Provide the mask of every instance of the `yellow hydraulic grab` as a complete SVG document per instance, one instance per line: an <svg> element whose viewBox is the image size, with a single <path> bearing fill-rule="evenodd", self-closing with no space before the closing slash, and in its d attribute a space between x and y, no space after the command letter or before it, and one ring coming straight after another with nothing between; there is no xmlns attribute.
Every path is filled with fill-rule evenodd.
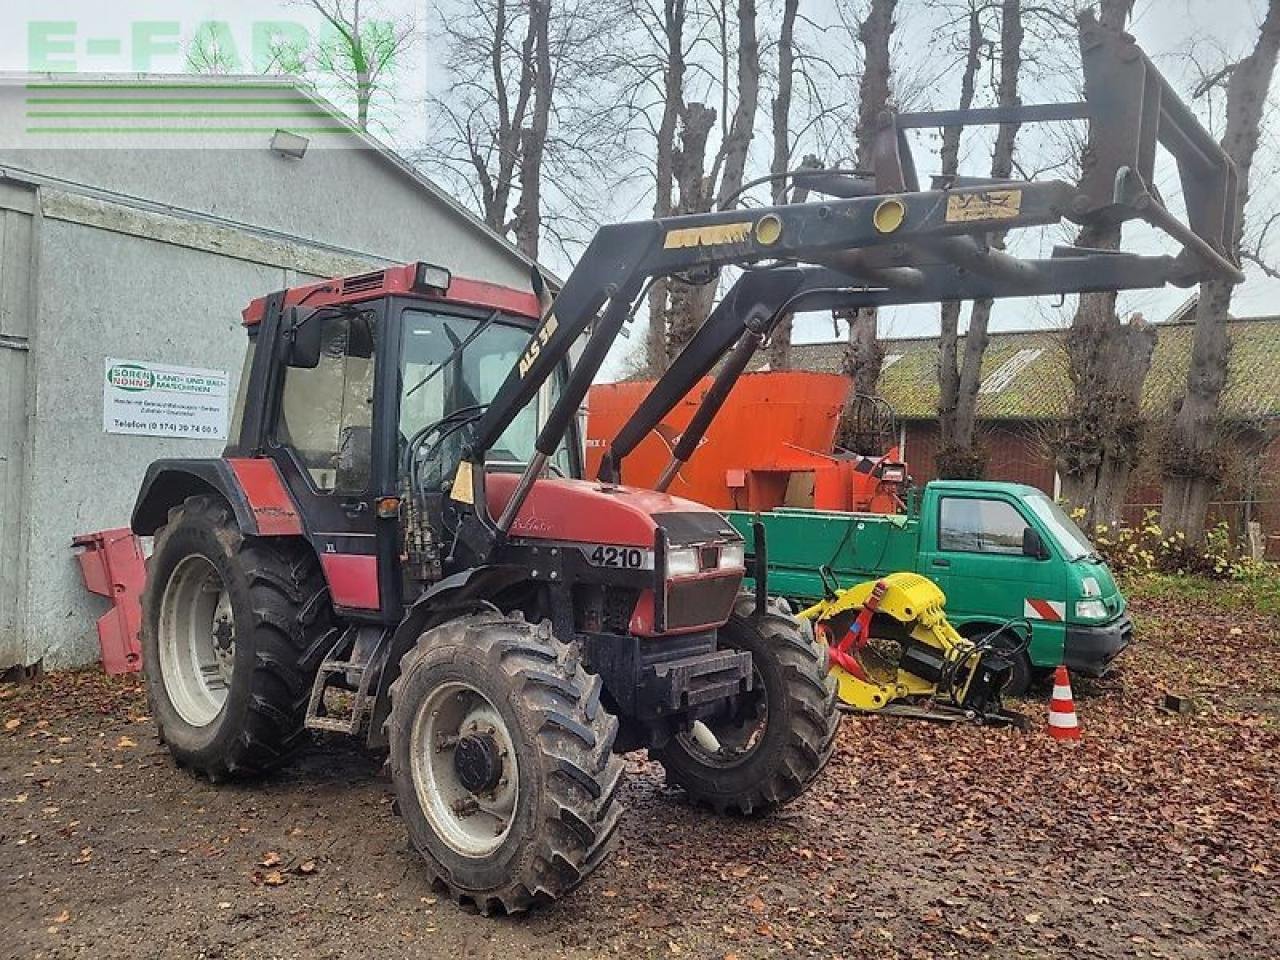
<svg viewBox="0 0 1280 960"><path fill-rule="evenodd" d="M1010 665L1002 650L962 637L944 617L945 595L935 583L915 573L901 572L846 588L829 588L828 597L798 614L813 624L815 636L829 648L832 673L838 680L840 700L855 711L881 711L898 701L891 712L924 716L948 714L991 720L1012 720L1015 716L1001 709L1000 691L1009 677ZM933 700L933 710L922 712L902 708L904 700Z"/></svg>

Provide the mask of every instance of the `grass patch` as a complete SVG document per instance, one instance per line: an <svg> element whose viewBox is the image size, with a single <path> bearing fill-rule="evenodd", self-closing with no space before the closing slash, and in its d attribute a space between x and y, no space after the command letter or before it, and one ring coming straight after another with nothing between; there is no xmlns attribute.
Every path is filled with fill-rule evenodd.
<svg viewBox="0 0 1280 960"><path fill-rule="evenodd" d="M1247 610L1266 615L1280 617L1280 568L1273 564L1265 564L1238 580L1216 580L1196 575L1153 573L1129 573L1121 577L1121 588L1130 600L1152 599L1185 601L1207 608L1230 610Z"/></svg>

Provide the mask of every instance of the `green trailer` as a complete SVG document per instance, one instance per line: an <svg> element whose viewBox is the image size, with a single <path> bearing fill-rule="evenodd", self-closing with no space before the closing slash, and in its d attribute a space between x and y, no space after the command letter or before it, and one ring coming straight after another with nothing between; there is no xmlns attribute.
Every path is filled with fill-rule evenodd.
<svg viewBox="0 0 1280 960"><path fill-rule="evenodd" d="M947 617L963 636L981 636L1011 621L1029 641L1008 690L1017 694L1038 676L1063 663L1076 672L1095 677L1104 675L1133 637L1126 602L1112 575L1083 532L1054 501L1036 488L1019 484L970 481L934 481L911 493L906 514L890 515L833 512L786 508L764 513L730 512L729 518L750 543L753 521L763 522L766 533L769 593L806 605L824 596L823 569L827 568L842 587L897 571L915 571L936 582L947 596Z"/></svg>

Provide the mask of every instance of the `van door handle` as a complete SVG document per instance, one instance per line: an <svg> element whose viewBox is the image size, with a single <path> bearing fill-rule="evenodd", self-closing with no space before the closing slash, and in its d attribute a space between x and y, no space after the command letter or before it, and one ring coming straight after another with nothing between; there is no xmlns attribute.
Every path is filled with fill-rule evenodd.
<svg viewBox="0 0 1280 960"><path fill-rule="evenodd" d="M341 507L346 514L351 517L356 517L368 511L369 507L367 501L358 499L349 499L341 502Z"/></svg>
<svg viewBox="0 0 1280 960"><path fill-rule="evenodd" d="M949 560L945 558L933 558L930 565L937 567L948 567L951 565Z"/></svg>

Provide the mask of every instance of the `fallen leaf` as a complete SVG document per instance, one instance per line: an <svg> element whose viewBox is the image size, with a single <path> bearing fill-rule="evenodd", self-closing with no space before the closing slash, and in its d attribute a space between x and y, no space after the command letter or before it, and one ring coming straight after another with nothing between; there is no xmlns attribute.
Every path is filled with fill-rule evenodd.
<svg viewBox="0 0 1280 960"><path fill-rule="evenodd" d="M747 877L752 871L751 865L744 865L734 868L731 872L732 876L739 879Z"/></svg>
<svg viewBox="0 0 1280 960"><path fill-rule="evenodd" d="M137 746L137 742L127 736L121 736L116 743L116 749L129 749Z"/></svg>
<svg viewBox="0 0 1280 960"><path fill-rule="evenodd" d="M55 924L60 924L68 922L71 916L68 910L65 909L52 919Z"/></svg>
<svg viewBox="0 0 1280 960"><path fill-rule="evenodd" d="M286 879L280 871L272 870L263 875L262 880L263 884L270 886L280 886L286 884Z"/></svg>
<svg viewBox="0 0 1280 960"><path fill-rule="evenodd" d="M763 900L757 895L753 895L747 902L747 906L753 913L760 914L765 912L766 906Z"/></svg>
<svg viewBox="0 0 1280 960"><path fill-rule="evenodd" d="M1028 913L1024 918L1026 923L1035 925L1042 920L1042 915L1038 913Z"/></svg>
<svg viewBox="0 0 1280 960"><path fill-rule="evenodd" d="M606 898L614 898L618 896L618 891L615 889L606 889L601 892L602 896Z"/></svg>
<svg viewBox="0 0 1280 960"><path fill-rule="evenodd" d="M299 874L310 874L315 873L317 869L317 863L313 860L307 860L300 863L296 869Z"/></svg>
<svg viewBox="0 0 1280 960"><path fill-rule="evenodd" d="M6 721L3 728L7 731L11 731L16 729L20 726L22 721L19 719L15 718Z"/></svg>
<svg viewBox="0 0 1280 960"><path fill-rule="evenodd" d="M262 867L274 867L282 863L281 855L275 851L268 851L258 865Z"/></svg>

